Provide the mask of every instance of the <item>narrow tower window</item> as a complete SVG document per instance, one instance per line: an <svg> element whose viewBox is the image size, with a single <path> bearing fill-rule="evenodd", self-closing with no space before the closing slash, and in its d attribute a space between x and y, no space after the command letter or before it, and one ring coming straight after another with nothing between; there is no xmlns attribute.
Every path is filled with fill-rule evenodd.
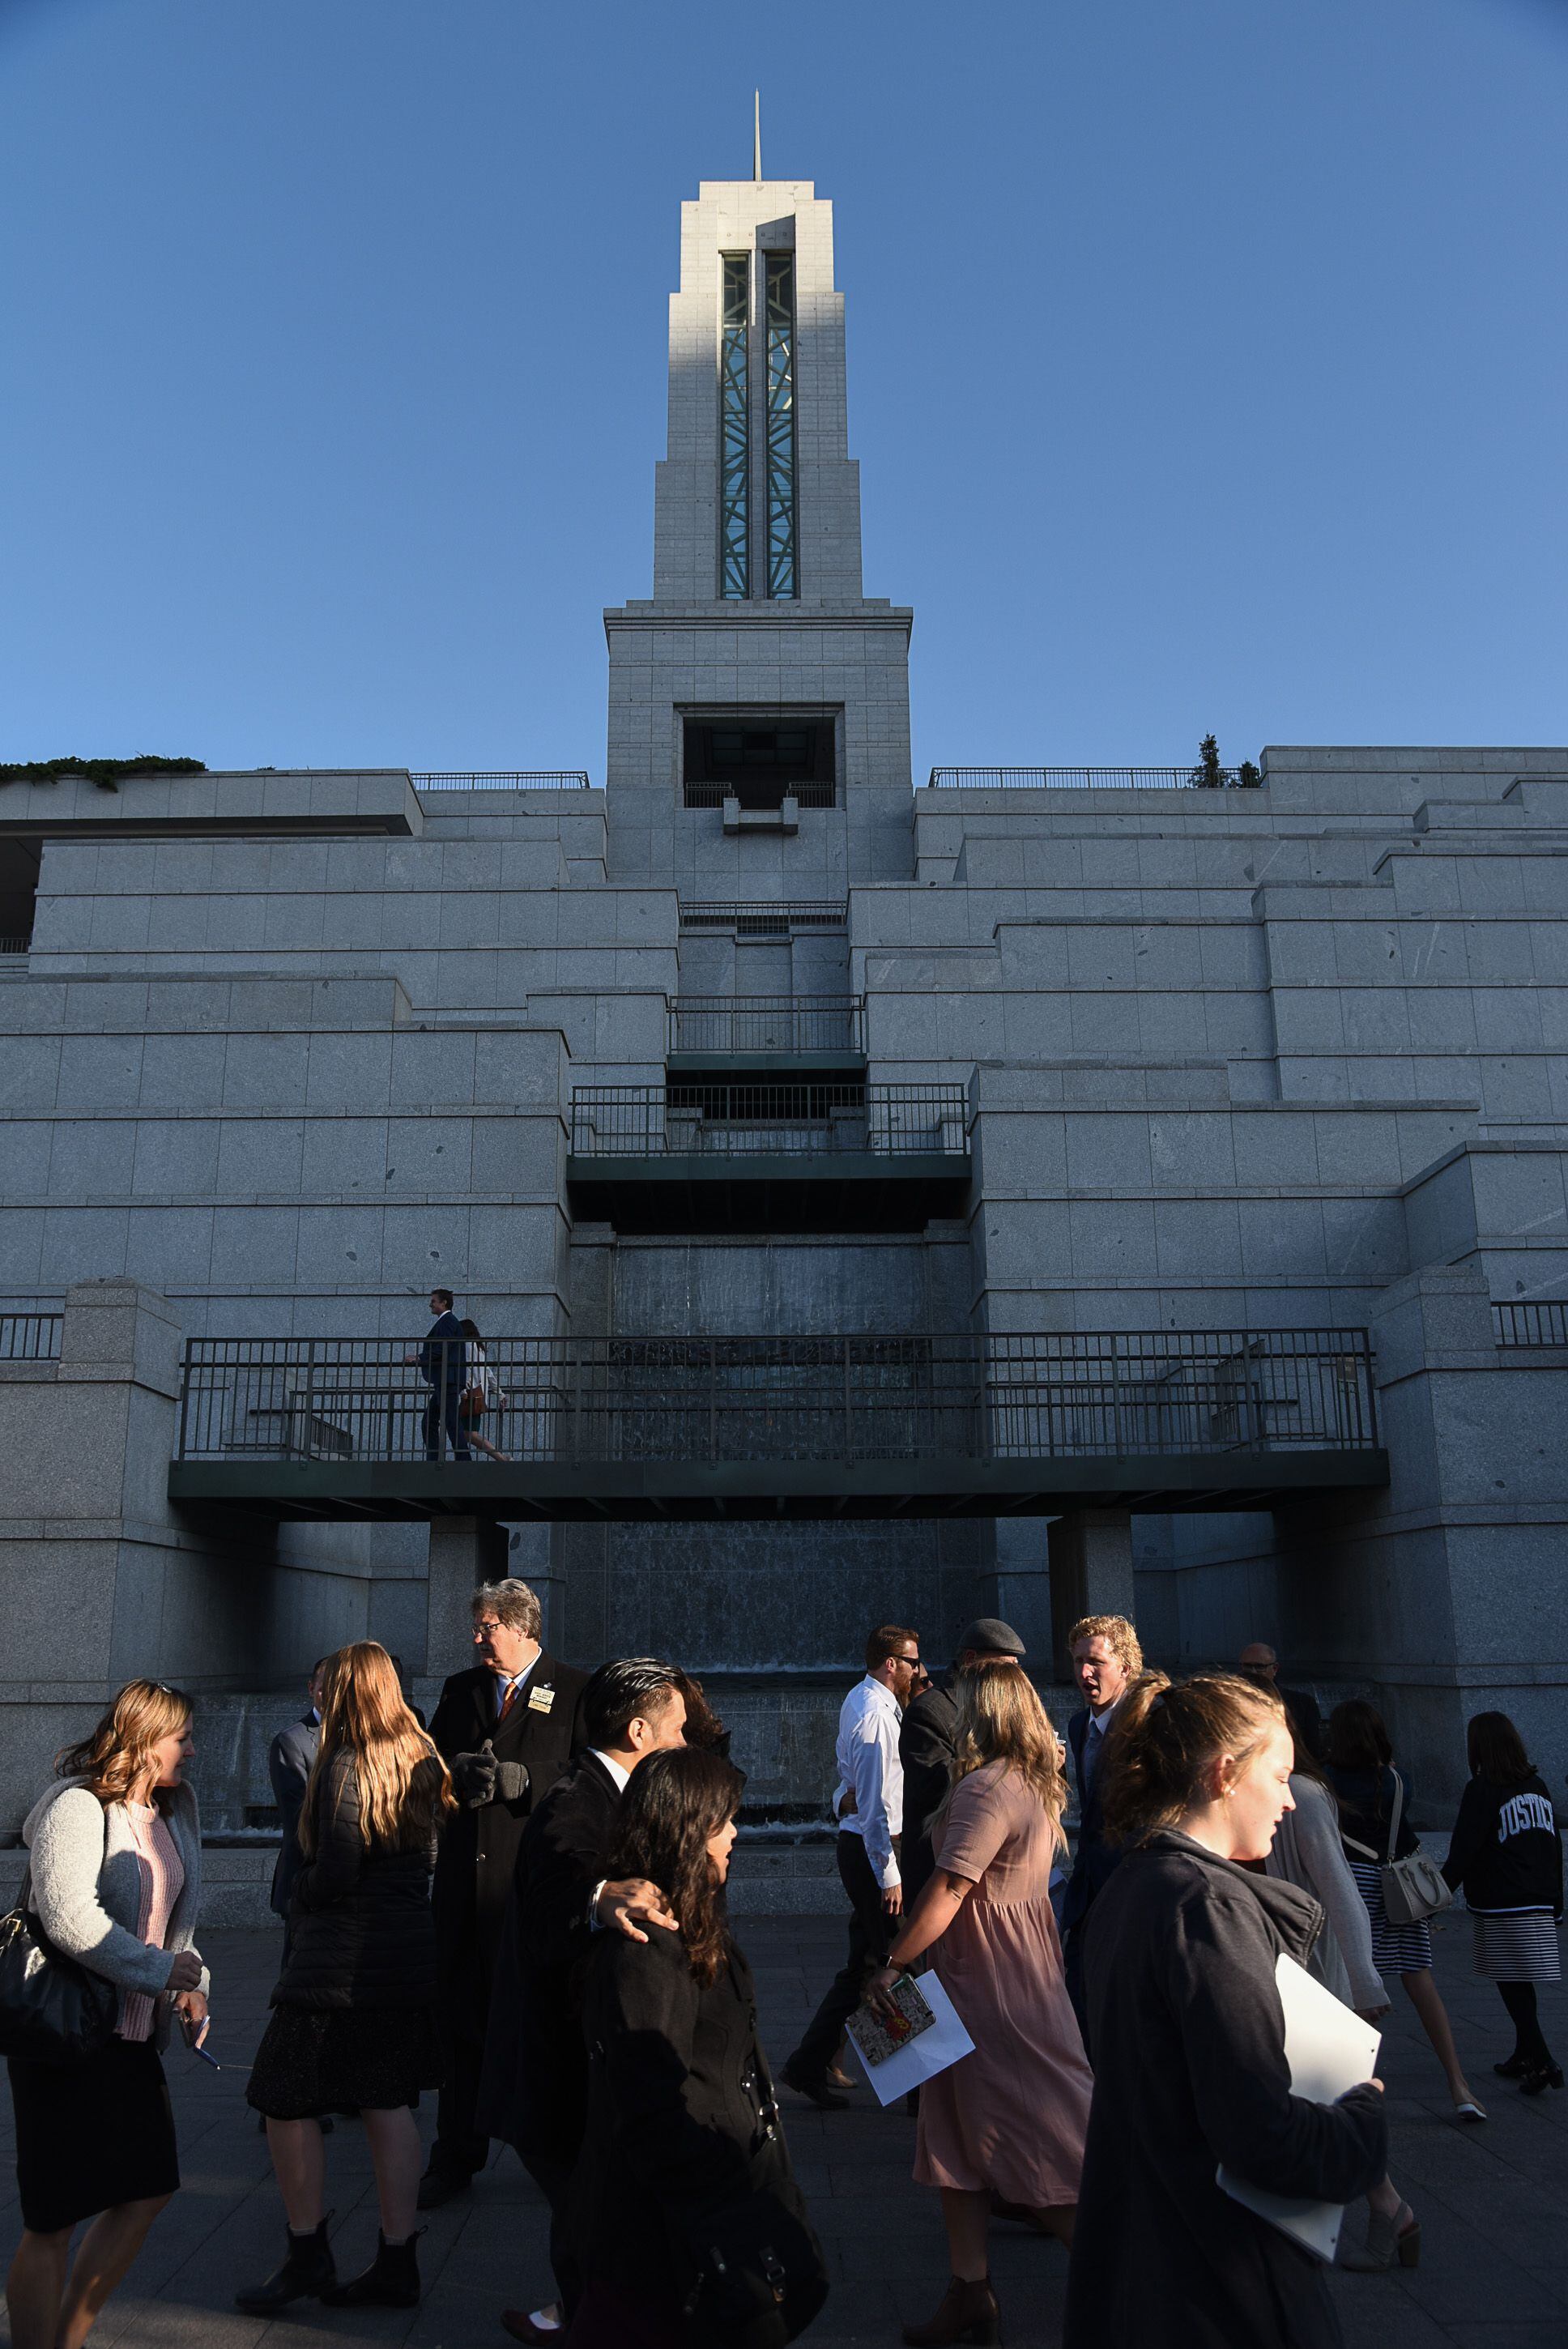
<svg viewBox="0 0 1568 2349"><path fill-rule="evenodd" d="M719 568L721 598L746 598L749 594L749 492L748 362L749 255L742 254L722 255L721 319L719 365Z"/></svg>
<svg viewBox="0 0 1568 2349"><path fill-rule="evenodd" d="M766 255L767 381L768 595L774 598L794 598L797 594L796 522L796 456L794 404L795 335L793 253L775 250Z"/></svg>

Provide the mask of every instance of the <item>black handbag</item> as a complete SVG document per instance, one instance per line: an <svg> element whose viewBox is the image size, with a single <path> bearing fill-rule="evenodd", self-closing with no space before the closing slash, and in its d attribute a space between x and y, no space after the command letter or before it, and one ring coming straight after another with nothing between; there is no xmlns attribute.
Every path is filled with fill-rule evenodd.
<svg viewBox="0 0 1568 2349"><path fill-rule="evenodd" d="M825 2258L792 2179L786 2175L740 2202L712 2213L689 2230L688 2241L697 2271L683 2309L689 2341L700 2349L778 2349L807 2330L828 2298L829 2280Z"/></svg>
<svg viewBox="0 0 1568 2349"><path fill-rule="evenodd" d="M0 2056L59 2066L74 2064L102 2050L113 2036L119 2018L119 1997L117 1986L57 1950L45 1933L37 1917L27 1910L31 1875L26 1877L15 1907L0 1920Z"/></svg>

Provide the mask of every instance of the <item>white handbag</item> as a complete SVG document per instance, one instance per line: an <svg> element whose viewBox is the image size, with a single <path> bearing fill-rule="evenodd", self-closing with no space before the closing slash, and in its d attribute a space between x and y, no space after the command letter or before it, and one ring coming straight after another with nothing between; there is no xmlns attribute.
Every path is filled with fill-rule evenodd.
<svg viewBox="0 0 1568 2349"><path fill-rule="evenodd" d="M1454 1896L1438 1863L1418 1847L1402 1859L1395 1858L1405 1788L1399 1773L1393 1774L1396 1790L1391 1816L1387 1857L1379 1861L1377 1852L1346 1835L1342 1839L1346 1847L1377 1863L1384 1906L1390 1923L1399 1926L1423 1922L1450 1906Z"/></svg>

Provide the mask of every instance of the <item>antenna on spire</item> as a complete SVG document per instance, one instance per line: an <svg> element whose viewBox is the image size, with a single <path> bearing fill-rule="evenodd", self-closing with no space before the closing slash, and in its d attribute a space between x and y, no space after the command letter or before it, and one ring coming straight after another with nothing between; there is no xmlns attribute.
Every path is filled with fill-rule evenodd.
<svg viewBox="0 0 1568 2349"><path fill-rule="evenodd" d="M753 178L755 182L760 183L762 180L760 126L760 109L759 90L754 90L754 122Z"/></svg>

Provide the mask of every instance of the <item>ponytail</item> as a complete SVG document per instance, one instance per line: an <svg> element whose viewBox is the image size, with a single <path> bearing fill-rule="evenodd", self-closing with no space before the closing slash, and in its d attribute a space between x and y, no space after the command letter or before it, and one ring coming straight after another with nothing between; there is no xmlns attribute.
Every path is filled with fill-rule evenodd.
<svg viewBox="0 0 1568 2349"><path fill-rule="evenodd" d="M1228 1752L1243 1765L1274 1727L1287 1718L1277 1693L1229 1673L1199 1674L1174 1685L1158 1672L1147 1672L1132 1682L1118 1708L1104 1755L1102 1807L1109 1837L1117 1843L1134 1844L1175 1825L1201 1796L1205 1773L1218 1755Z"/></svg>

